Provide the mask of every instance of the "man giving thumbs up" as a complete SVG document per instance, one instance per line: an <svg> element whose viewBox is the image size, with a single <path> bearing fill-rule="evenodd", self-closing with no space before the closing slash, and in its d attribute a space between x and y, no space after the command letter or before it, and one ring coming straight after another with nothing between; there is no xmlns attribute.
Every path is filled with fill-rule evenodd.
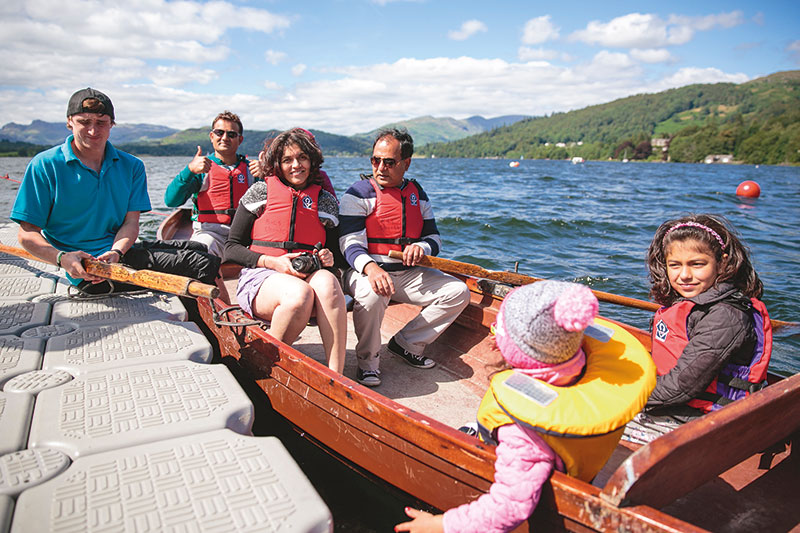
<svg viewBox="0 0 800 533"><path fill-rule="evenodd" d="M238 154L237 150L243 140L243 129L241 121L237 115L227 110L215 116L209 136L214 150L214 155L204 155L200 146L191 161L173 180L165 191L164 202L169 207L179 207L192 196L193 202L193 233L190 240L206 244L210 253L222 258L224 245L229 233L231 220L241 197L255 180L263 177L257 160L250 162L242 155Z"/></svg>

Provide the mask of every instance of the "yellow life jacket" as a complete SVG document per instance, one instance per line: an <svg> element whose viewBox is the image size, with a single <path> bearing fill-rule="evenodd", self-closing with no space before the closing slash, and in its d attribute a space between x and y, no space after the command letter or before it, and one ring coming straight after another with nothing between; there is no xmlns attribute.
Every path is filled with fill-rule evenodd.
<svg viewBox="0 0 800 533"><path fill-rule="evenodd" d="M503 425L515 423L536 431L564 462L568 474L588 482L597 474L610 457L621 437L624 427L644 406L656 382L656 368L648 352L640 342L622 327L599 318L585 330L583 345L587 362L582 376L575 384L564 387L551 385L514 370L507 370L494 376L478 410L478 421L481 437L488 442L493 442L493 431Z"/></svg>

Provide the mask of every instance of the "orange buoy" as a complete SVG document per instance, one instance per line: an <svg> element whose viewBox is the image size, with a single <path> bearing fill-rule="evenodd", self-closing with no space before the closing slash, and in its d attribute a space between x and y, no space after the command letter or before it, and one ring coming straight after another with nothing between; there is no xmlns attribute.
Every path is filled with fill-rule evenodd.
<svg viewBox="0 0 800 533"><path fill-rule="evenodd" d="M752 198L756 198L760 196L760 187L757 182L752 181L748 180L739 184L736 190L737 196L740 196Z"/></svg>
<svg viewBox="0 0 800 533"><path fill-rule="evenodd" d="M521 164L517 161L512 161L509 163L509 167L514 168L519 166Z"/></svg>

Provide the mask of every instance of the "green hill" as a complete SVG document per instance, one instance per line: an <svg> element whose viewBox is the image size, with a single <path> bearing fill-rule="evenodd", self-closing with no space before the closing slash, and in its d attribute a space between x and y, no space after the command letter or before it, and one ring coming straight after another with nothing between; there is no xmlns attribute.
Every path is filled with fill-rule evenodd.
<svg viewBox="0 0 800 533"><path fill-rule="evenodd" d="M206 152L213 151L207 128L193 128L179 131L162 139L144 142L119 145L121 149L137 155L190 155L194 154L198 145ZM311 130L325 155L360 155L367 152L371 144L355 138L332 134L316 130ZM256 130L244 130L244 140L240 146L239 152L255 158L263 147L265 139L273 137L278 134L279 130L260 131Z"/></svg>
<svg viewBox="0 0 800 533"><path fill-rule="evenodd" d="M562 159L579 156L589 159L627 158L636 159L660 159L668 157L672 161L693 162L702 161L708 154L733 154L736 161L771 164L800 163L800 70L778 73L741 84L724 83L691 85L654 94L641 94L574 111L529 119L484 133L447 143L437 143L422 147L419 153L441 157L472 157L541 158ZM668 152L652 147L651 140L658 137L670 139Z"/></svg>
<svg viewBox="0 0 800 533"><path fill-rule="evenodd" d="M462 120L455 119L450 117L442 117L424 116L402 121L386 124L369 132L355 135L352 137L367 142L370 146L376 133L381 129L387 127L399 127L406 128L414 139L415 149L430 143L439 143L453 141L484 132L501 125L513 123L528 117L520 115L510 115L491 119L475 116Z"/></svg>

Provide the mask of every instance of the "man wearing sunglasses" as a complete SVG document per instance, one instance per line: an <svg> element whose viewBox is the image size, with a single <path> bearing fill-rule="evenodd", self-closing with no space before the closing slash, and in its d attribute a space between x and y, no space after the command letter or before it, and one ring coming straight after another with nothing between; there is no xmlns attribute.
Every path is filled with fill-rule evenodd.
<svg viewBox="0 0 800 533"><path fill-rule="evenodd" d="M214 155L205 156L200 146L189 164L174 178L165 191L164 202L169 207L179 207L191 197L193 201L193 233L191 240L205 244L210 253L222 258L225 241L228 236L233 215L241 197L255 180L262 177L258 159L249 162L244 156L236 153L243 140L243 129L240 117L229 111L224 111L214 118L209 136L214 150Z"/></svg>
<svg viewBox="0 0 800 533"><path fill-rule="evenodd" d="M422 369L434 367L435 361L421 355L426 346L437 338L456 318L469 302L469 290L463 282L437 270L416 266L421 256L439 254L441 242L430 202L420 184L404 177L411 163L413 140L407 131L390 128L379 131L376 138L371 159L372 175L352 185L342 198L340 209L340 247L350 267L343 279L344 288L354 299L353 315L355 331L358 338L356 353L358 359L357 382L370 387L380 386L379 353L381 345L380 327L388 304L392 300L422 306L422 312L391 338L387 346L388 350L413 367ZM390 258L388 254L393 250L403 251L403 260Z"/></svg>

